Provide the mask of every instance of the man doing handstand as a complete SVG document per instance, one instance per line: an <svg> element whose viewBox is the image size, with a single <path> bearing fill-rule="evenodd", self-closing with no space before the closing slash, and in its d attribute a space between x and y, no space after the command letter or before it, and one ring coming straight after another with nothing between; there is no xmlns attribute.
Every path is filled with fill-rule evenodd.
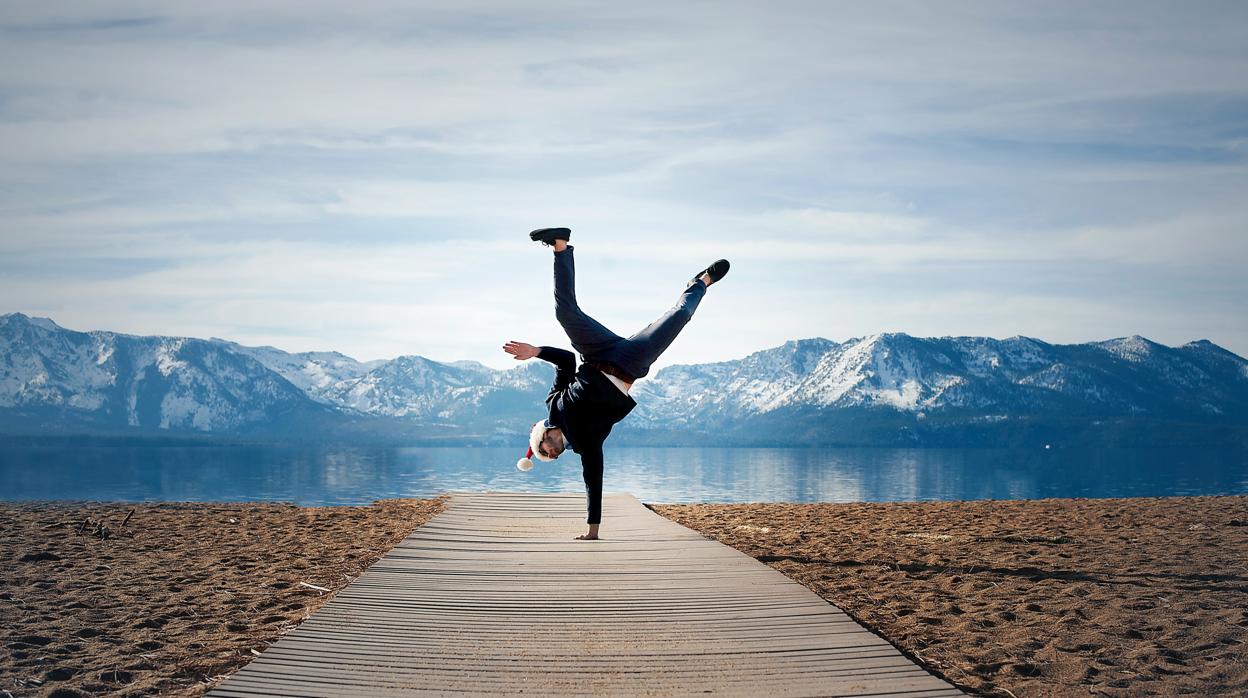
<svg viewBox="0 0 1248 698"><path fill-rule="evenodd" d="M575 297L574 248L568 244L571 230L564 228L544 228L529 233L532 240L554 247L554 290L556 317L583 361L578 369L573 353L562 349L510 341L502 349L520 361L536 357L556 365L555 381L546 399L548 417L532 426L528 456L517 464L523 470L531 469L533 455L544 462L553 460L569 447L581 456L587 499L589 531L576 539L595 540L599 537L603 473L603 444L615 424L624 419L637 404L629 394L634 381L647 375L650 367L668 347L692 317L707 288L728 273L729 261L720 259L689 281L675 306L646 328L626 339L615 334L581 310Z"/></svg>

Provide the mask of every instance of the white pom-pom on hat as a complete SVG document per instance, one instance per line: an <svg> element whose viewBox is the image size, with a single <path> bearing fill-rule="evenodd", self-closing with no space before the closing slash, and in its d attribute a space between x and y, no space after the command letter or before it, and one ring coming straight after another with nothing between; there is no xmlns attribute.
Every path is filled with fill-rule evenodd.
<svg viewBox="0 0 1248 698"><path fill-rule="evenodd" d="M518 460L516 467L522 471L527 471L531 470L533 466L533 462L531 459L533 452L530 447L526 456Z"/></svg>

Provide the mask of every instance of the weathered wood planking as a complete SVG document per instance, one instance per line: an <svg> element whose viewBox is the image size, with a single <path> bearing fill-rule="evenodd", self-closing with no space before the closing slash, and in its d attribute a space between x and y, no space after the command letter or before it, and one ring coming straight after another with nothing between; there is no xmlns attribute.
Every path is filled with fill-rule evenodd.
<svg viewBox="0 0 1248 698"><path fill-rule="evenodd" d="M418 529L310 618L216 688L209 696L350 696L502 694L824 696L960 697L961 691L930 674L812 592L752 558L649 511L629 494L606 496L601 541L571 540L585 530L583 494L455 493L446 510Z"/></svg>

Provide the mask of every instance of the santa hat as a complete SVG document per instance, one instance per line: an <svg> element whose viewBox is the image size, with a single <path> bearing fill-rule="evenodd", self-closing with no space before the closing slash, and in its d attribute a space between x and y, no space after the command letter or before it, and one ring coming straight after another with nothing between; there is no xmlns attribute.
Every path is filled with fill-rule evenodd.
<svg viewBox="0 0 1248 698"><path fill-rule="evenodd" d="M543 420L534 424L530 433L530 444L525 457L521 459L517 462L517 468L522 471L529 471L533 466L532 458L536 455L539 460L546 461L552 461L554 459L536 452L536 450L544 437L547 430L553 427L548 420Z"/></svg>

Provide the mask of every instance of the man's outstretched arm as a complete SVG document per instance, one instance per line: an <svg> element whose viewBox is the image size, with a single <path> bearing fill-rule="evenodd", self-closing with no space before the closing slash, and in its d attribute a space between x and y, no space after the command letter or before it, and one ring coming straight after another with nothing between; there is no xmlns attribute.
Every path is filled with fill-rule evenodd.
<svg viewBox="0 0 1248 698"><path fill-rule="evenodd" d="M576 370L575 355L568 351L554 347L542 346L539 350L538 358L554 364L556 368L556 373L554 383L547 398L547 402L569 386L574 379Z"/></svg>
<svg viewBox="0 0 1248 698"><path fill-rule="evenodd" d="M504 350L518 360L525 360L536 357L554 364L556 368L555 380L547 400L551 397L568 387L574 379L576 368L575 356L572 352L554 347L544 346L539 347L513 340L504 345Z"/></svg>

